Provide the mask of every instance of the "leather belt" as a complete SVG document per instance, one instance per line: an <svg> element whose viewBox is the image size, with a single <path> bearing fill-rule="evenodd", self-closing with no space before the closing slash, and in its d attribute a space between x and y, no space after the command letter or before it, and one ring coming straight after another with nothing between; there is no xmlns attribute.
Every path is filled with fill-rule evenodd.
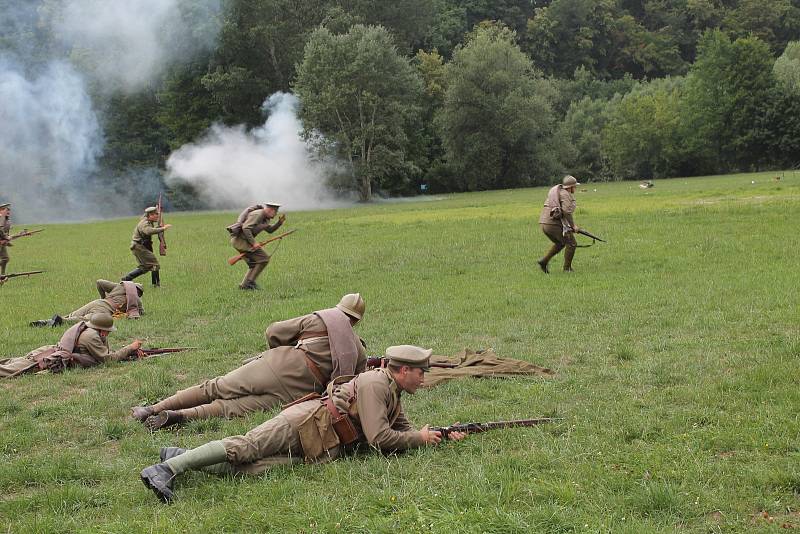
<svg viewBox="0 0 800 534"><path fill-rule="evenodd" d="M319 367L310 357L306 355L305 358L307 367L316 380L318 381L320 385L325 386L327 383Z"/></svg>
<svg viewBox="0 0 800 534"><path fill-rule="evenodd" d="M332 425L342 445L348 445L358 440L358 434L350 418L347 414L341 414L332 401L330 397L324 398L324 403L331 415L332 419Z"/></svg>

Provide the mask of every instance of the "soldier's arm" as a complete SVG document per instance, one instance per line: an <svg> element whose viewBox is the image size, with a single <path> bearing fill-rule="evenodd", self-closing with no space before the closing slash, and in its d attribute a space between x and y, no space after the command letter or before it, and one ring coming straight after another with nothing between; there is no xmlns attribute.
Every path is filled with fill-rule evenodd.
<svg viewBox="0 0 800 534"><path fill-rule="evenodd" d="M170 226L168 225L162 226L157 226L145 225L139 230L144 234L150 236L161 233Z"/></svg>
<svg viewBox="0 0 800 534"><path fill-rule="evenodd" d="M568 191L562 190L560 193L561 197L562 217L570 226L570 227L574 228L575 226L573 218L573 214L575 210L575 203Z"/></svg>
<svg viewBox="0 0 800 534"><path fill-rule="evenodd" d="M109 281L104 279L100 279L96 281L96 286L100 296L100 298L106 298L106 294L113 290L119 283Z"/></svg>
<svg viewBox="0 0 800 534"><path fill-rule="evenodd" d="M391 428L398 431L405 432L414 430L414 428L409 421L404 413L405 412L401 409L399 414Z"/></svg>
<svg viewBox="0 0 800 534"><path fill-rule="evenodd" d="M269 234L274 232L282 226L285 221L285 215L282 214L274 224L266 226L266 230Z"/></svg>
<svg viewBox="0 0 800 534"><path fill-rule="evenodd" d="M387 413L390 393L388 387L376 382L367 382L359 385L357 400L358 412L363 432L369 444L384 450L400 450L422 446L425 442L420 432L416 430L396 430L390 427Z"/></svg>
<svg viewBox="0 0 800 534"><path fill-rule="evenodd" d="M296 344L300 335L308 321L308 315L277 322L270 324L265 333L266 338L269 348L275 348L281 346L292 346Z"/></svg>

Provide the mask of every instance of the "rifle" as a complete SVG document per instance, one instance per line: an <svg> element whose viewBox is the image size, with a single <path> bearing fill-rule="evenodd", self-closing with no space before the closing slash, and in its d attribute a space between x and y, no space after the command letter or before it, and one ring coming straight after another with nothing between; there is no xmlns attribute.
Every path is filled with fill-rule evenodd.
<svg viewBox="0 0 800 534"><path fill-rule="evenodd" d="M139 359L144 359L152 357L163 354L180 352L187 350L194 350L194 347L178 347L174 348L158 348L140 349L136 352Z"/></svg>
<svg viewBox="0 0 800 534"><path fill-rule="evenodd" d="M24 230L8 237L8 239L4 240L0 240L0 245L7 245L12 241L21 237L26 237L44 231L44 229L30 230L24 229Z"/></svg>
<svg viewBox="0 0 800 534"><path fill-rule="evenodd" d="M606 242L607 241L583 229L580 229L574 232L586 236L590 238L594 241Z"/></svg>
<svg viewBox="0 0 800 534"><path fill-rule="evenodd" d="M167 252L166 251L167 247L165 239L164 232L160 232L158 235L159 239L159 256L166 256ZM163 222L162 197L162 193L159 193L157 207L159 215L158 224L159 227L163 227L164 223Z"/></svg>
<svg viewBox="0 0 800 534"><path fill-rule="evenodd" d="M377 356L375 357L367 357L366 368L382 368L387 366L389 362L389 358ZM456 368L459 364L455 363L443 362L430 362L429 365L431 367L444 368Z"/></svg>
<svg viewBox="0 0 800 534"><path fill-rule="evenodd" d="M1 285L11 278L23 276L28 276L36 274L40 274L45 271L29 271L31 272L12 273L0 275L0 285Z"/></svg>
<svg viewBox="0 0 800 534"><path fill-rule="evenodd" d="M274 241L279 240L291 234L296 231L294 229L277 236L269 239L263 242L258 243L250 250L255 250L263 247L269 243ZM228 259L229 265L233 265L242 259L246 256L247 252L244 252Z"/></svg>
<svg viewBox="0 0 800 534"><path fill-rule="evenodd" d="M562 418L539 418L537 419L529 419L505 421L480 423L470 423L458 424L442 427L429 427L429 431L437 431L441 433L443 439L449 439L450 432L459 432L468 434L485 432L489 430L510 428L513 427L530 427L545 423L548 423L562 420Z"/></svg>

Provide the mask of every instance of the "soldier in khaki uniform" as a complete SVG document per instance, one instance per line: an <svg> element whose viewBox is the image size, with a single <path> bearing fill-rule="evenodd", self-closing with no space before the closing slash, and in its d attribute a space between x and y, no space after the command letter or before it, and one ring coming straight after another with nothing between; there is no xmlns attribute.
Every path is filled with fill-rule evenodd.
<svg viewBox="0 0 800 534"><path fill-rule="evenodd" d="M100 279L95 283L101 299L96 299L63 317L57 314L48 320L39 320L31 322L30 326L60 326L64 321L72 323L87 320L92 315L98 313L106 313L110 315L119 314L124 314L129 318L137 318L145 312L141 299L143 292L143 288L141 284L133 282L116 282ZM126 284L131 284L130 289L126 288Z"/></svg>
<svg viewBox="0 0 800 534"><path fill-rule="evenodd" d="M11 245L10 241L4 244L2 242L9 240L11 228L10 218L11 212L9 203L0 204L0 275L4 275L10 259L8 254L7 247Z"/></svg>
<svg viewBox="0 0 800 534"><path fill-rule="evenodd" d="M560 184L553 187L549 190L548 195L540 216L539 222L543 232L553 244L548 252L537 262L544 273L549 273L548 266L549 261L563 249L565 248L563 271L572 272L572 262L577 245L573 232L579 229L572 218L577 204L574 195L578 181L572 176L565 176Z"/></svg>
<svg viewBox="0 0 800 534"><path fill-rule="evenodd" d="M239 287L244 290L255 290L259 289L255 281L268 264L270 257L262 248L256 248L257 242L255 238L260 232L265 230L269 233L275 232L285 221L285 215L281 215L276 223L270 224L281 205L276 203L267 203L262 209L260 204L252 207L256 209L243 211L239 221L227 228L231 235L231 245L238 251L246 254L245 260L249 268Z"/></svg>
<svg viewBox="0 0 800 534"><path fill-rule="evenodd" d="M162 233L167 229L171 228L172 224L166 224L162 226L158 226L159 213L157 207L149 207L145 209L144 214L140 221L138 222L133 234L130 248L139 265L137 268L125 275L122 279L124 281L130 281L147 272L151 272L151 277L152 285L156 287L160 286L159 262L153 251L153 245L152 240L153 236Z"/></svg>
<svg viewBox="0 0 800 534"><path fill-rule="evenodd" d="M424 383L424 372L428 369L431 350L407 345L388 347L386 354L389 359L389 367L365 372L342 384L330 383L327 396L298 403L285 408L281 413L245 434L211 442L191 450L170 447L161 450L162 462L145 468L140 475L144 484L166 503L173 498L172 482L175 477L186 471L204 468L213 472L259 474L275 465L300 462L319 463L334 460L358 443L366 443L383 451L389 452L441 443L441 432L429 430L427 425L416 431L405 417L401 404L401 392L412 394ZM450 439L464 439L465 433L450 433Z"/></svg>
<svg viewBox="0 0 800 534"><path fill-rule="evenodd" d="M57 345L44 346L32 351L25 356L0 360L0 378L10 378L24 373L50 369L57 372L69 367L90 367L111 361L134 359L141 344L141 340L136 340L132 343L114 352L109 349L107 337L114 329L112 315L105 313L97 313L67 330Z"/></svg>
<svg viewBox="0 0 800 534"><path fill-rule="evenodd" d="M363 372L366 366L366 355L362 341L353 330L353 326L362 319L366 305L359 293L345 295L335 307L292 319L271 324L266 332L269 349L227 374L183 390L151 406L132 407L132 416L153 430L190 420L217 417L233 418L257 411L265 411L292 401L310 393L321 393L330 381L339 377Z"/></svg>

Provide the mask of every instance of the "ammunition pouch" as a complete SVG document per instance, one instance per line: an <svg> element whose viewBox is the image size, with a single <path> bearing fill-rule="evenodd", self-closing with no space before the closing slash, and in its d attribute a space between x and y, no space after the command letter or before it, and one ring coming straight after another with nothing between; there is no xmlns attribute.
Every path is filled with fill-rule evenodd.
<svg viewBox="0 0 800 534"><path fill-rule="evenodd" d="M348 445L354 443L358 438L358 432L347 414L340 413L329 397L324 400L325 405L331 416L331 423L335 432L339 438L341 445Z"/></svg>

